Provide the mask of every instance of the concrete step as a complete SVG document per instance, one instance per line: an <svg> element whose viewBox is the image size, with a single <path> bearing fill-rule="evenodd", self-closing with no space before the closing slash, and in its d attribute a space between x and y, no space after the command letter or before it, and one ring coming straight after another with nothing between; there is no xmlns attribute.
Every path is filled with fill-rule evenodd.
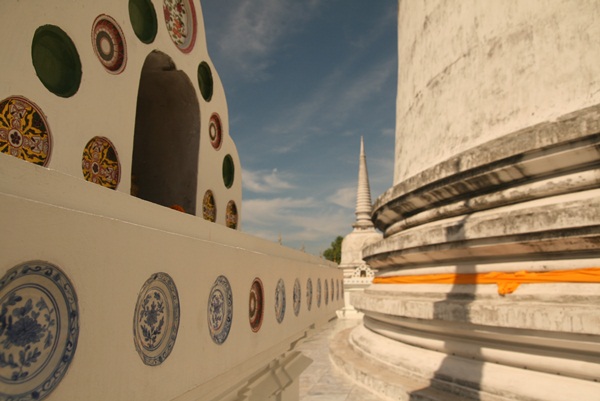
<svg viewBox="0 0 600 401"><path fill-rule="evenodd" d="M367 357L362 353L357 351L350 345L349 338L350 332L354 329L346 329L337 334L330 343L330 357L335 366L352 379L388 400L401 401L457 401L480 400L475 397L465 398L464 393L460 396L435 388L436 383L414 377L398 368L387 365Z"/></svg>

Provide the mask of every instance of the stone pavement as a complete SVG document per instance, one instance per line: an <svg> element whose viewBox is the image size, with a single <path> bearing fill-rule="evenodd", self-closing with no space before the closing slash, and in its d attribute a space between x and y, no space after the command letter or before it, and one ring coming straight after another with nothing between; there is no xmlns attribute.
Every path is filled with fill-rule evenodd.
<svg viewBox="0 0 600 401"><path fill-rule="evenodd" d="M343 375L331 362L329 356L329 342L336 333L344 329L352 327L360 323L360 320L341 320L337 319L323 326L320 331L299 345L298 350L302 351L307 357L311 358L313 362L300 377L300 401L382 401L382 399Z"/></svg>

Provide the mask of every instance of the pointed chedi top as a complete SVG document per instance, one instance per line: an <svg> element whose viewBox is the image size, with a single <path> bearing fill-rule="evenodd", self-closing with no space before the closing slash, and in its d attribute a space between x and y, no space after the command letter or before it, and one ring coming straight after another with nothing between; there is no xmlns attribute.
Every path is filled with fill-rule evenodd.
<svg viewBox="0 0 600 401"><path fill-rule="evenodd" d="M356 208L355 212L356 216L356 222L352 225L356 229L366 229L374 227L371 220L372 208L371 198L367 166L366 157L364 147L363 137L361 136L358 184L357 193Z"/></svg>

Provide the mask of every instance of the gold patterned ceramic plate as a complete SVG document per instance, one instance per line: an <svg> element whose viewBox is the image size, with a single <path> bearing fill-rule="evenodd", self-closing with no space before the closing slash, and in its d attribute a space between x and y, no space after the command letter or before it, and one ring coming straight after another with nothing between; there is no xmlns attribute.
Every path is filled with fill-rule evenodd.
<svg viewBox="0 0 600 401"><path fill-rule="evenodd" d="M106 138L96 136L89 141L84 149L82 160L82 172L86 180L115 190L120 180L120 165L117 153L115 148L111 141Z"/></svg>
<svg viewBox="0 0 600 401"><path fill-rule="evenodd" d="M39 107L29 100L23 97L13 96L0 101L0 152L9 154L20 159L42 166L46 166L49 162L51 147L51 134L46 119Z"/></svg>

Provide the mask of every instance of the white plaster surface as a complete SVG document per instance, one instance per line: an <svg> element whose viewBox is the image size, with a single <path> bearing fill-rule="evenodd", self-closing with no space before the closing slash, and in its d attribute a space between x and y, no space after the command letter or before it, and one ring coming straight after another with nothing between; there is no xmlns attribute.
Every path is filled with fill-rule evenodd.
<svg viewBox="0 0 600 401"><path fill-rule="evenodd" d="M600 26L597 22L600 4L593 0L576 1L464 0L437 0L428 2L414 1L399 1L399 56L395 168L394 185L458 153L506 134L600 102L600 67L597 50L599 44ZM441 146L439 139L442 134L444 139Z"/></svg>
<svg viewBox="0 0 600 401"><path fill-rule="evenodd" d="M80 330L76 353L65 376L47 400L88 400L165 401L223 400L222 394L237 390L255 375L288 352L313 327L318 327L335 316L335 311L343 306L343 298L331 300L318 308L314 297L311 311L307 310L304 288L307 279L342 280L342 275L335 265L318 258L182 213L48 169L0 153L0 217L8 230L0 230L3 257L0 274L21 263L32 260L47 261L60 267L71 280L79 298ZM179 294L181 317L178 334L173 351L161 365L155 367L145 366L135 349L132 331L133 317L138 294L145 281L155 272L165 272L173 278ZM212 284L219 274L229 278L233 293L233 321L227 341L220 345L215 344L210 337L207 320L209 295ZM258 334L251 331L248 316L248 294L254 277L260 277L264 286L264 321ZM275 319L274 290L279 277L285 281L287 300L286 314L281 325ZM303 285L301 309L298 317L293 314L292 288L297 277Z"/></svg>
<svg viewBox="0 0 600 401"><path fill-rule="evenodd" d="M121 182L117 188L118 192L130 193L132 159L138 90L142 68L147 56L154 50L162 51L173 60L177 69L186 74L198 98L200 110L200 139L196 214L202 216L202 198L207 188L213 191L217 204L217 223L224 225L226 205L229 200L235 200L240 223L242 214L242 169L236 147L230 135L227 103L225 93L217 71L208 54L201 5L197 0L193 2L197 20L197 35L195 45L191 52L184 54L173 43L168 33L163 15L163 1L151 0L156 12L158 33L152 44L144 44L135 35L130 21L127 1L114 0L73 2L69 0L56 1L51 5L44 1L36 0L31 2L13 1L0 1L0 15L12 17L4 19L0 32L12 39L2 44L2 53L10 63L1 63L0 100L16 95L25 97L39 106L46 117L52 133L53 146L48 167L82 179L81 162L84 146L93 136L105 136L114 144L121 163ZM45 88L37 76L31 59L31 40L37 28L48 24L58 26L71 38L78 52L82 67L82 80L78 92L68 98L58 97ZM117 75L108 73L99 61L92 47L91 31L94 20L99 14L107 14L115 19L124 33L127 51L127 64L123 72ZM210 102L206 102L200 93L197 75L198 65L203 61L207 62L212 72L214 92ZM208 132L210 115L219 113L223 127L223 144L218 152L212 148ZM224 186L222 176L222 159L227 154L231 155L235 165L234 185L228 189Z"/></svg>

